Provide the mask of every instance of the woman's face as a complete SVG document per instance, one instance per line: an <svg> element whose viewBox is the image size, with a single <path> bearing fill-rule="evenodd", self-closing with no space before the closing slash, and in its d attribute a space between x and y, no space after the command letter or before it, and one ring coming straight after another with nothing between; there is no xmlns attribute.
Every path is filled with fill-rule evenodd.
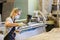
<svg viewBox="0 0 60 40"><path fill-rule="evenodd" d="M18 11L15 15L15 19L19 19L20 15L21 15L21 11Z"/></svg>

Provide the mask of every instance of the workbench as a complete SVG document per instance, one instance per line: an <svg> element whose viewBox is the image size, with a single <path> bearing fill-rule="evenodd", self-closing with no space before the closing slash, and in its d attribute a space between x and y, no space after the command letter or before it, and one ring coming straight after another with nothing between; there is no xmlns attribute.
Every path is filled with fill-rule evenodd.
<svg viewBox="0 0 60 40"><path fill-rule="evenodd" d="M43 23L36 23L32 24L32 23L29 25L27 25L19 28L18 30L20 30L20 33L18 35L17 33L16 40L25 40L27 38L40 34L46 32L45 27L47 26Z"/></svg>

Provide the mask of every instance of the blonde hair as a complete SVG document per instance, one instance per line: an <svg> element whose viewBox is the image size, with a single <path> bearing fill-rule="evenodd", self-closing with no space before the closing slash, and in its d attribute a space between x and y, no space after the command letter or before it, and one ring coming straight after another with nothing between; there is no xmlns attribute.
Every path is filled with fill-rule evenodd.
<svg viewBox="0 0 60 40"><path fill-rule="evenodd" d="M13 15L15 14L20 10L17 8L13 8L12 13L11 11L10 17L15 17Z"/></svg>

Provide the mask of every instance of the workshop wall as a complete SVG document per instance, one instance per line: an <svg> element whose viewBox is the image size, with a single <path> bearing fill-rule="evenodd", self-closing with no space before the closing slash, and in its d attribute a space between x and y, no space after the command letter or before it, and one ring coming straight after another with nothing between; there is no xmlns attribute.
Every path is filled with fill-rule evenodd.
<svg viewBox="0 0 60 40"><path fill-rule="evenodd" d="M22 15L21 15L20 19L25 19L27 14L28 14L28 0L15 0L14 4L14 8L15 7L22 9Z"/></svg>
<svg viewBox="0 0 60 40"><path fill-rule="evenodd" d="M39 0L29 0L28 3L28 14L33 15L34 14L34 10L39 10Z"/></svg>
<svg viewBox="0 0 60 40"><path fill-rule="evenodd" d="M38 0L15 0L14 7L16 7L22 9L22 11L23 11L20 19L25 19L27 14L33 15L34 11L34 10L38 10L39 9L38 4L39 6L38 2L39 4Z"/></svg>

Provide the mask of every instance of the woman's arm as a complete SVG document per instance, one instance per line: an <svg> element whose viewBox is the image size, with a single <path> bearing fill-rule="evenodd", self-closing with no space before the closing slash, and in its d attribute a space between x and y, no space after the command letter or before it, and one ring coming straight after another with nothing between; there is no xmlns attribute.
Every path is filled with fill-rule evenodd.
<svg viewBox="0 0 60 40"><path fill-rule="evenodd" d="M20 27L27 24L22 23L12 23L8 21L6 21L5 24L6 27L19 27L20 25Z"/></svg>
<svg viewBox="0 0 60 40"><path fill-rule="evenodd" d="M6 27L12 27L16 26L15 27L20 25L17 23L11 23L8 21L6 21L5 24Z"/></svg>

